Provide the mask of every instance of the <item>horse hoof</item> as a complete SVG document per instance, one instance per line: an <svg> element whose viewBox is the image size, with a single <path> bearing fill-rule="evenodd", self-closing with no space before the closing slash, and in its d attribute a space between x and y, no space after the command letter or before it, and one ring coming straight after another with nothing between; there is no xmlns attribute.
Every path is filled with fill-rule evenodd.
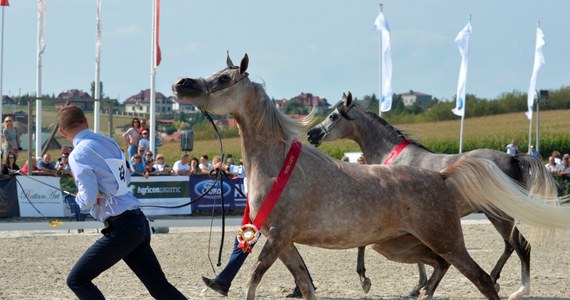
<svg viewBox="0 0 570 300"><path fill-rule="evenodd" d="M368 293L371 287L371 280L369 278L365 278L362 282L362 288L365 293Z"/></svg>
<svg viewBox="0 0 570 300"><path fill-rule="evenodd" d="M496 292L499 293L500 291L500 284L499 283L495 283L494 286Z"/></svg>
<svg viewBox="0 0 570 300"><path fill-rule="evenodd" d="M413 289L413 290L409 292L409 296L412 297L419 297L420 295L420 289L418 288L417 288Z"/></svg>

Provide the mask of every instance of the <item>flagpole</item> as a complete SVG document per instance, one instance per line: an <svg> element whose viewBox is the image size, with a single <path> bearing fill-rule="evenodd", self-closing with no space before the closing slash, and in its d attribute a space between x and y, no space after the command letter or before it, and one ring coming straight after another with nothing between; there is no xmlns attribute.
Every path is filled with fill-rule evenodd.
<svg viewBox="0 0 570 300"><path fill-rule="evenodd" d="M150 143L149 150L153 152L154 155L156 155L155 150L155 121L155 101L156 96L155 90L156 70L157 60L156 53L157 49L156 48L157 38L156 34L157 28L157 2L160 0L153 0L152 19L152 28L151 32L152 36L151 41L151 65L150 100L149 121L150 125L149 130L149 137Z"/></svg>
<svg viewBox="0 0 570 300"><path fill-rule="evenodd" d="M41 152L42 130L42 110L41 87L41 80L42 58L42 54L44 50L43 36L44 14L44 10L45 0L38 0L38 15L37 54L36 77L36 129L35 133L36 137L36 146L35 153L36 159L40 158L42 154Z"/></svg>
<svg viewBox="0 0 570 300"><path fill-rule="evenodd" d="M378 113L381 118L382 112L382 81L383 83L382 70L383 63L382 54L382 32L380 29L378 32L378 43L379 55L380 59L379 60L379 111ZM383 4L379 4L379 7L380 13L383 13Z"/></svg>
<svg viewBox="0 0 570 300"><path fill-rule="evenodd" d="M93 97L95 101L93 108L93 132L99 133L101 125L101 90L100 86L101 76L100 60L101 52L101 4L102 0L96 0L97 8L97 12L95 28L95 85L93 91ZM111 131L111 128L108 129Z"/></svg>
<svg viewBox="0 0 570 300"><path fill-rule="evenodd" d="M100 130L100 111L101 107L100 96L100 63L101 31L101 10L102 0L96 0L97 7L96 22L96 48L95 71L94 96L94 132L99 134ZM108 129L111 131L111 128Z"/></svg>
<svg viewBox="0 0 570 300"><path fill-rule="evenodd" d="M5 6L2 6L2 18L0 32L1 30L0 37L0 118L2 118L2 123L3 121L3 68L3 59L4 37L4 17L5 19L4 10ZM0 130L0 141L2 138L2 131L4 130ZM2 156L4 155L2 152ZM0 152L1 154L1 149Z"/></svg>
<svg viewBox="0 0 570 300"><path fill-rule="evenodd" d="M531 77L527 98L527 102L528 110L525 114L529 120L528 147L530 150L532 135L532 118L534 107L535 98L537 93L536 86L537 74L541 66L545 64L544 56L541 49L545 46L545 42L544 35L540 27L540 20L537 23L534 59L533 67L533 71ZM537 141L537 147L536 151L539 151L538 147L538 139ZM538 113L538 104L537 106L537 115ZM537 98L537 103L539 101Z"/></svg>

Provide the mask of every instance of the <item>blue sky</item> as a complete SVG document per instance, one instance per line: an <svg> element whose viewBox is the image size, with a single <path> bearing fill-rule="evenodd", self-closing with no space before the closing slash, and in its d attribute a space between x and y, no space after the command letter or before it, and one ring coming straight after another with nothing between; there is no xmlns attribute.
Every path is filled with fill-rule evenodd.
<svg viewBox="0 0 570 300"><path fill-rule="evenodd" d="M242 1L190 0L161 0L160 42L164 60L157 70L156 89L169 97L171 83L179 76L194 77L205 76L224 67L227 50L236 64L247 51L250 58L249 72L253 81L265 83L268 94L275 99L290 98L302 92L309 92L327 98L332 105L339 100L343 92L350 91L357 97L379 93L379 67L378 34L372 25L379 11L379 1L316 0L306 1L247 0ZM515 0L497 1L391 0L382 2L385 15L391 28L393 68L393 92L400 93L414 90L451 100L455 95L461 57L453 40L472 15L467 93L492 99L504 92L527 91L532 70L536 27L538 20L547 40L544 52L546 63L538 74L537 89L556 89L570 83L570 41L568 37L570 1L558 0L541 1ZM42 93L57 94L65 90L75 88L90 92L90 84L95 78L95 0L47 0L45 37L47 46L42 59ZM122 100L150 86L151 0L103 0L101 72L105 95ZM10 0L10 6L5 8L3 94L15 95L36 92L37 2L30 0Z"/></svg>

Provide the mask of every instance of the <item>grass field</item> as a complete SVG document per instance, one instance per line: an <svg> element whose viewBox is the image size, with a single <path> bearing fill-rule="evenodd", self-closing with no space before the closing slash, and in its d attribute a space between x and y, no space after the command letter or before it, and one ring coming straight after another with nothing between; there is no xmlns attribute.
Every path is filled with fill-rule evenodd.
<svg viewBox="0 0 570 300"><path fill-rule="evenodd" d="M529 122L524 113L516 113L493 116L464 119L463 151L479 148L490 148L500 150L514 137L522 151L527 151ZM452 121L406 124L396 124L397 127L436 152L453 153L458 152L461 120ZM546 151L540 151L546 157L553 147L563 153L570 153L570 110L557 110L540 112L540 125L541 146ZM324 143L320 148L323 152L340 159L344 152L350 152L361 151L356 143L346 140ZM194 141L194 150L189 152L190 156L200 156L206 153L210 158L220 154L220 147L217 140ZM167 143L160 147L159 152L164 154L168 163L172 164L179 159L181 152L179 142ZM222 142L225 155L230 154L237 158L241 157L239 138L224 138ZM43 128L54 128L56 111L44 111L42 117ZM130 123L131 117L113 117L113 127L115 128ZM108 134L107 116L101 115L101 129L103 134ZM124 149L126 149L126 143L120 139L120 135L114 134L115 138ZM536 124L532 123L532 140L534 145ZM70 144L58 134L58 140L63 144ZM89 124L93 123L93 115L88 113ZM59 155L58 151L54 150L49 152L55 157Z"/></svg>

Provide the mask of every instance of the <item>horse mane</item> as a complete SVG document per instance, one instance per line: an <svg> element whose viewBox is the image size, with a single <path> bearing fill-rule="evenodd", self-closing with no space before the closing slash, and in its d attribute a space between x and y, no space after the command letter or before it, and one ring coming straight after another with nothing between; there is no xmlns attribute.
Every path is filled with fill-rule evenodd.
<svg viewBox="0 0 570 300"><path fill-rule="evenodd" d="M380 125L386 128L388 132L394 136L394 137L404 139L408 141L412 144L416 146L420 147L430 152L433 152L418 141L409 134L395 127L382 118L378 115L372 112L365 110L361 107L353 103L352 105L357 109L359 109L364 115L366 117L372 120L372 122L380 123ZM343 117L350 120L347 115L348 111L347 107L343 105L338 106L339 111Z"/></svg>
<svg viewBox="0 0 570 300"><path fill-rule="evenodd" d="M258 135L257 138L262 141L267 141L273 139L286 143L290 142L295 137L300 137L305 134L308 126L314 121L315 110L314 106L310 114L300 119L295 119L288 116L279 110L267 94L262 84L251 82L251 84L256 91L257 102L255 110L251 115L251 119L253 127L256 132L264 132L269 134L263 135Z"/></svg>

